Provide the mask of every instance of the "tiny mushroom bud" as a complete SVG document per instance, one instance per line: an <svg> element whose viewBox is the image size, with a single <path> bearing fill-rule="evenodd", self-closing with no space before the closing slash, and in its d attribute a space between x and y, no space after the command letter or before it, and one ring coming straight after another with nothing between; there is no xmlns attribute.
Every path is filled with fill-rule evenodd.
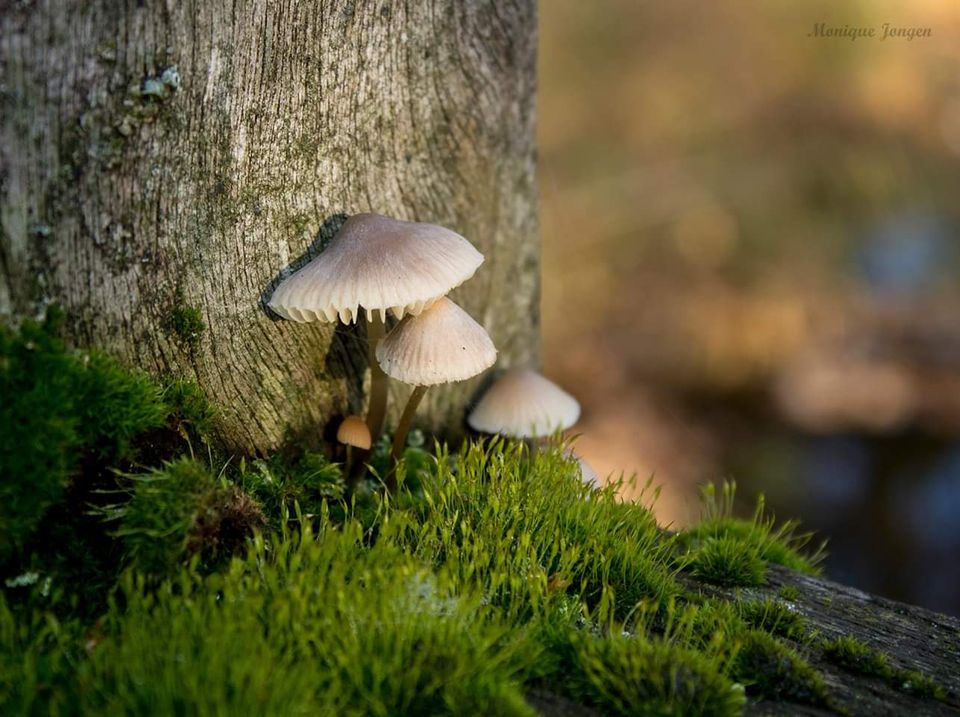
<svg viewBox="0 0 960 717"><path fill-rule="evenodd" d="M370 432L363 418L355 415L351 415L346 417L341 423L337 432L337 440L342 444L366 450L370 449L372 444Z"/></svg>
<svg viewBox="0 0 960 717"><path fill-rule="evenodd" d="M477 431L525 439L545 437L558 430L564 430L575 424L580 414L580 406L572 396L535 371L524 369L512 369L499 378L484 394L468 416L468 424Z"/></svg>
<svg viewBox="0 0 960 717"><path fill-rule="evenodd" d="M362 470L363 461L359 461L353 467L353 448L369 451L372 444L371 435L366 423L361 416L352 415L346 417L341 423L337 431L337 441L346 446L346 459L345 472L347 476L358 479Z"/></svg>
<svg viewBox="0 0 960 717"><path fill-rule="evenodd" d="M455 303L446 298L441 298L418 316L407 317L381 341L376 351L377 359L387 375L415 387L400 420L393 445L394 460L400 457L418 403L429 386L469 379L495 364L497 352L486 330Z"/></svg>
<svg viewBox="0 0 960 717"><path fill-rule="evenodd" d="M305 266L285 279L275 290L268 306L282 317L299 322L317 321L354 323L363 309L368 321L369 358L371 369L371 392L367 422L374 439L379 435L386 407L387 381L377 365L374 352L383 332L387 311L401 319L406 313L416 315L473 275L483 261L483 256L462 236L440 226L398 220L375 214L356 214L347 220L324 251Z"/></svg>

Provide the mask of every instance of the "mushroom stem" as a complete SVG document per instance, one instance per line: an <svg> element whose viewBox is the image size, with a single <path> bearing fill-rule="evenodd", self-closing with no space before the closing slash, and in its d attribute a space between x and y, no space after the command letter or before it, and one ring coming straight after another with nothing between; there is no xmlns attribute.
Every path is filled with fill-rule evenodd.
<svg viewBox="0 0 960 717"><path fill-rule="evenodd" d="M366 422L371 435L372 441L375 444L381 434L386 408L388 389L388 378L381 368L376 358L376 347L384 334L384 321L376 311L367 313L368 358L371 372L371 382L369 404Z"/></svg>
<svg viewBox="0 0 960 717"><path fill-rule="evenodd" d="M402 457L406 442L407 436L411 427L416 410L428 387L426 386L416 386L409 398L400 419L393 443L392 448L392 457L395 463ZM387 486L392 489L396 486Z"/></svg>
<svg viewBox="0 0 960 717"><path fill-rule="evenodd" d="M350 456L350 450L348 447L348 453L347 464L345 472L347 484L351 491L357 486L363 476L367 462L372 451L372 446L371 449L358 449L355 455Z"/></svg>
<svg viewBox="0 0 960 717"><path fill-rule="evenodd" d="M539 453L540 445L540 440L536 437L527 437L523 439L527 453L528 460L532 460L537 453Z"/></svg>

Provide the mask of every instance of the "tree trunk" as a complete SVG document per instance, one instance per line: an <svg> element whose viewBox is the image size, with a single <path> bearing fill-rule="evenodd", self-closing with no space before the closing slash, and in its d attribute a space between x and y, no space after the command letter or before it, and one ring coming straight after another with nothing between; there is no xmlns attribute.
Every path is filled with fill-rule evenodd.
<svg viewBox="0 0 960 717"><path fill-rule="evenodd" d="M316 441L320 428L344 413L363 411L366 354L362 328L274 320L262 305L282 275L315 255L349 214L366 211L447 225L470 239L487 256L484 266L452 297L487 327L500 351L500 366L536 362L538 279L534 170L535 0L436 0L425 2L319 0L82 2L20 0L0 3L0 59L2 63L0 317L13 323L56 302L66 309L72 341L101 348L149 371L193 378L219 407L221 439L234 451L269 451L293 436ZM423 413L429 427L457 431L475 381L430 392ZM394 418L407 392L395 385L392 398Z"/></svg>

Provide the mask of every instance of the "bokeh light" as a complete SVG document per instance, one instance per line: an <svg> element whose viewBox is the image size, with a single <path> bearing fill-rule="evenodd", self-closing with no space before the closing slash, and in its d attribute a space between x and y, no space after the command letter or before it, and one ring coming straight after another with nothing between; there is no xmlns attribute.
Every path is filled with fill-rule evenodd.
<svg viewBox="0 0 960 717"><path fill-rule="evenodd" d="M541 4L539 127L545 371L580 398L584 409L577 449L601 475L636 472L663 485L657 511L663 522L681 525L697 516L697 485L735 477L745 505L761 490L781 515L798 517L831 540L830 573L888 595L960 614L960 570L943 571L943 552L960 543L960 521L942 519L933 507L960 501L960 248L960 5L946 1L639 3L628 0L553 0ZM930 36L880 40L810 36L819 22L834 26L930 28Z"/></svg>

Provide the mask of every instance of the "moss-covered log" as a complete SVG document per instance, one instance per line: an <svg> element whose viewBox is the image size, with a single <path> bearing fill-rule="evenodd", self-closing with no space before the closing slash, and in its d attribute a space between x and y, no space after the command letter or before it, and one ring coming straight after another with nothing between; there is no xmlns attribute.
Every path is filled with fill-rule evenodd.
<svg viewBox="0 0 960 717"><path fill-rule="evenodd" d="M763 587L744 589L724 589L690 579L683 581L691 591L730 601L776 601L803 618L804 638L795 643L798 650L823 677L829 704L817 706L789 701L748 701L745 713L752 715L817 715L888 716L953 715L960 712L960 619L876 596L829 580L770 564ZM568 717L597 717L600 713L547 690L536 690L527 697L541 714Z"/></svg>
<svg viewBox="0 0 960 717"><path fill-rule="evenodd" d="M775 565L769 565L764 586L753 588L726 589L688 580L688 586L707 595L728 599L777 601L803 618L807 632L800 649L810 662L823 676L831 701L831 708L800 705L789 702L761 702L748 705L748 713L760 715L826 715L846 712L851 715L945 715L960 712L960 619L869 594L842 584ZM842 650L831 649L838 638L855 646L860 655L846 660Z"/></svg>
<svg viewBox="0 0 960 717"><path fill-rule="evenodd" d="M960 619L868 594L854 588L821 578L798 573L776 566L770 566L765 587L743 591L759 597L787 595L790 606L806 619L807 624L815 633L810 655L812 664L822 672L833 700L838 707L854 715L929 715L956 714L960 709ZM853 638L882 662L888 662L888 669L871 669L869 660L844 660L843 655L823 647L839 637ZM795 705L762 703L753 707L755 714L829 714L828 710L798 709ZM926 685L910 682L917 677L910 672L927 676L944 689L939 699L933 699Z"/></svg>
<svg viewBox="0 0 960 717"><path fill-rule="evenodd" d="M282 273L317 253L349 213L372 211L447 225L468 237L488 258L479 273L454 296L489 329L506 364L536 361L537 263L533 128L535 13L533 0L409 3L333 0L242 2L64 2L7 3L0 17L0 168L0 319L16 322L54 302L65 306L74 343L105 349L130 364L195 380L220 408L219 432L226 445L246 452L271 450L289 435L318 437L317 426L344 413L362 411L365 350L362 330L326 325L301 326L271 319L262 304ZM475 383L431 392L425 414L434 426L458 427L463 404Z"/></svg>

